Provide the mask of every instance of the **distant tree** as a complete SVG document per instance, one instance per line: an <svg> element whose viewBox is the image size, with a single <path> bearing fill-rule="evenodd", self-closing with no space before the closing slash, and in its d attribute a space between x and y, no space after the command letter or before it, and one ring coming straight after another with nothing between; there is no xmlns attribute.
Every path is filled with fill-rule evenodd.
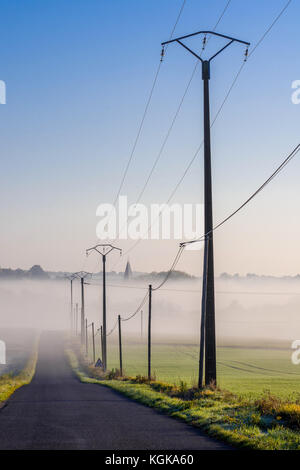
<svg viewBox="0 0 300 470"><path fill-rule="evenodd" d="M28 277L36 279L48 279L49 277L49 275L42 269L40 265L35 265L31 267L28 272Z"/></svg>

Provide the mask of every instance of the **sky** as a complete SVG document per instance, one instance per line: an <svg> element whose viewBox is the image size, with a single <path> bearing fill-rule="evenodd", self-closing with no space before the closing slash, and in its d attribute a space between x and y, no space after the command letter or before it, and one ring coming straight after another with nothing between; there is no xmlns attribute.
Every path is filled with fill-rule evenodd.
<svg viewBox="0 0 300 470"><path fill-rule="evenodd" d="M182 4L182 0L58 0L0 0L2 24L0 33L1 53L0 79L6 83L7 103L0 106L1 138L0 211L1 217L0 248L0 267L26 268L38 263L48 270L100 270L100 261L95 255L85 259L85 250L96 243L97 207L103 203L113 203L134 143L160 58L161 42L168 39ZM272 172L299 142L300 105L292 104L292 82L300 79L299 48L299 24L300 2L293 1L247 62L212 129L212 153L214 220L216 224L243 202ZM282 275L300 273L299 236L299 181L300 159L298 155L285 169L250 205L215 233L215 273L230 272ZM196 59L179 46L172 43L167 49L144 124L121 193L134 203L156 158L193 70ZM203 138L202 106L203 102L201 73L198 67L163 152L141 201L147 205L166 202ZM253 47L269 27L287 0L232 0L216 30L250 42ZM123 270L129 257L133 270L144 271L168 270L178 249L178 240L140 241L128 256L111 255L107 269ZM235 43L214 60L211 69L211 117L214 117L243 61L245 48ZM213 28L226 4L226 0L187 0L175 31L175 36ZM203 154L201 150L171 202L182 204L203 202ZM185 251L177 267L193 274L201 274L202 251ZM210 54L223 44L211 38L204 53ZM189 46L200 52L203 45L199 37L187 40ZM118 241L114 243L126 251L135 241Z"/></svg>

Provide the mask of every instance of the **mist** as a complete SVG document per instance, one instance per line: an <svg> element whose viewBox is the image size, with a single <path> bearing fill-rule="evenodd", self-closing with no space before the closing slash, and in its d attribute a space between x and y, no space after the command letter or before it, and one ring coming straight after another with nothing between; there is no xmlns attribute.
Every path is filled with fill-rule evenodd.
<svg viewBox="0 0 300 470"><path fill-rule="evenodd" d="M299 328L300 300L299 280L271 279L267 278L227 280L217 278L216 283L216 319L217 341L219 345L225 343L254 343L266 341L271 342L289 342L297 338ZM70 325L70 282L66 280L16 280L6 281L0 282L0 333L4 329L67 330ZM201 293L201 281L198 279L182 281L168 281L161 290L153 291L152 322L153 341L169 341L199 343ZM119 314L124 319L133 313L147 293L147 283L134 279L130 281L112 280L108 274L107 285L107 333L113 328ZM89 323L94 322L97 330L102 322L102 285L100 279L89 281L85 288L85 312ZM147 300L143 307L143 319L139 311L130 321L123 322L123 336L139 341L142 327L145 336L147 327L148 305ZM79 281L73 281L73 305L78 304L78 330L80 325L80 310L81 302ZM117 332L111 335L112 341Z"/></svg>

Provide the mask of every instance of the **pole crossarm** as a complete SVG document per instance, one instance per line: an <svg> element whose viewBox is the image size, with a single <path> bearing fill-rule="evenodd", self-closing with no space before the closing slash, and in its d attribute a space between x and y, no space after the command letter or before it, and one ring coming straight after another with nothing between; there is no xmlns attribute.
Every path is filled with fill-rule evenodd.
<svg viewBox="0 0 300 470"><path fill-rule="evenodd" d="M86 250L86 255L88 256L90 252L94 250L95 251L99 253L100 255L104 256L108 255L111 251L116 250L118 250L122 255L122 249L119 248L110 244L98 244Z"/></svg>
<svg viewBox="0 0 300 470"><path fill-rule="evenodd" d="M247 46L247 49L250 45L250 42L245 41L232 37L211 31L200 31L195 33L194 33L180 37L172 39L172 40L161 43L163 47L168 44L176 42L184 48L199 60L203 63L204 62L210 62L228 47L234 43L235 42L242 44ZM229 41L229 42L207 60L204 60L197 54L182 42L182 40L188 38L193 37L200 34L204 34L205 35L209 34L226 39Z"/></svg>
<svg viewBox="0 0 300 470"><path fill-rule="evenodd" d="M92 276L92 273L84 271L82 271L74 273L74 277L78 278L79 279L84 279L88 276ZM86 282L85 284L87 284Z"/></svg>
<svg viewBox="0 0 300 470"><path fill-rule="evenodd" d="M245 41L219 33L217 33L213 31L200 31L193 33L183 36L167 41L161 43L162 46L185 39L201 34L205 35L209 34L226 39L230 40L231 41L240 43L249 46L250 42Z"/></svg>

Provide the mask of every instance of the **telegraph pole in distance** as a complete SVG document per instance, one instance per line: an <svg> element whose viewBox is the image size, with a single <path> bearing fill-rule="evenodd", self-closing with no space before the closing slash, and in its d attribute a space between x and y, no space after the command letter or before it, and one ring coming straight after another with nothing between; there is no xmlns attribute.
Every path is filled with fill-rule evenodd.
<svg viewBox="0 0 300 470"><path fill-rule="evenodd" d="M96 362L95 355L95 339L94 326L94 322L92 322L92 338L93 354L93 363L95 366L95 360Z"/></svg>
<svg viewBox="0 0 300 470"><path fill-rule="evenodd" d="M70 276L66 276L68 277L66 278L70 280L70 329L72 333L73 331L73 281L75 278L76 277L75 274L71 274Z"/></svg>
<svg viewBox="0 0 300 470"><path fill-rule="evenodd" d="M81 345L83 346L85 342L85 300L84 285L88 284L89 283L85 282L85 278L89 276L92 276L92 273L90 273L83 271L81 271L76 273L73 275L80 279L81 287L81 319L80 323L81 341Z"/></svg>
<svg viewBox="0 0 300 470"><path fill-rule="evenodd" d="M102 282L103 286L103 307L102 311L103 315L102 323L103 327L103 368L105 372L107 369L107 354L106 319L106 267L105 269L106 263L106 258L108 254L114 250L118 250L122 255L122 250L110 244L97 244L97 245L86 250L87 257L91 251L95 251L102 256L103 278Z"/></svg>
<svg viewBox="0 0 300 470"><path fill-rule="evenodd" d="M141 340L143 337L143 310L141 310Z"/></svg>
<svg viewBox="0 0 300 470"><path fill-rule="evenodd" d="M122 344L121 327L121 317L122 316L118 315L118 321L119 339L119 352L120 370L120 375L123 376L122 353Z"/></svg>
<svg viewBox="0 0 300 470"><path fill-rule="evenodd" d="M88 356L88 330L87 317L85 320L85 334L86 350L86 356Z"/></svg>
<svg viewBox="0 0 300 470"><path fill-rule="evenodd" d="M211 31L200 31L195 33L190 34L161 43L163 47L168 44L175 42L179 44L200 61L202 65L202 74L204 97L204 105L203 109L204 115L204 194L205 212L204 216L205 224L205 233L208 238L209 242L205 244L205 250L207 250L207 270L206 291L201 294L205 296L205 384L209 385L212 383L216 384L216 347L215 324L215 305L214 282L214 265L213 242L213 225L212 202L211 152L210 123L209 89L210 71L210 62L234 42L249 46L251 43ZM208 35L216 36L228 40L225 45L207 60L203 60L200 56L183 43L182 40L199 35L199 34Z"/></svg>
<svg viewBox="0 0 300 470"><path fill-rule="evenodd" d="M148 379L150 382L151 378L151 325L152 305L152 285L149 285L149 295L148 314Z"/></svg>
<svg viewBox="0 0 300 470"><path fill-rule="evenodd" d="M76 303L75 312L75 334L77 337L78 329L78 303Z"/></svg>

